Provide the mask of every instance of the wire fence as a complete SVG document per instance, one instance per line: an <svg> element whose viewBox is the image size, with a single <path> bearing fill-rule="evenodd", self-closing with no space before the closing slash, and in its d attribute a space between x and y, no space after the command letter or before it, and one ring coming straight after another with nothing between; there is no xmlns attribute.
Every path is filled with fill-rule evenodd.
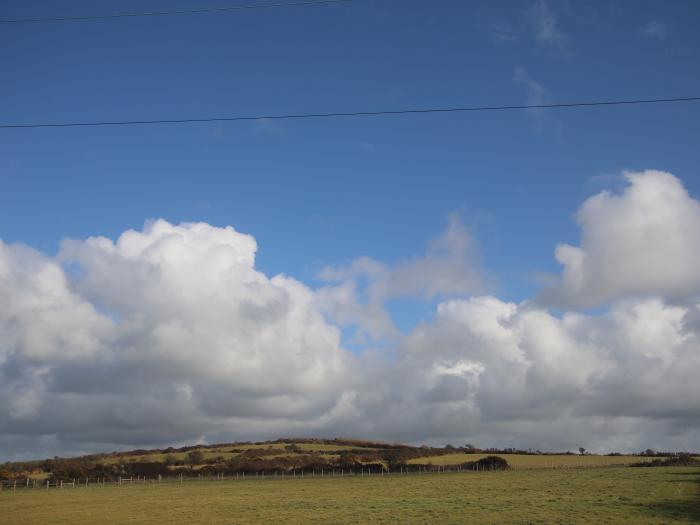
<svg viewBox="0 0 700 525"><path fill-rule="evenodd" d="M154 477L138 476L110 478L104 477L91 477L73 478L69 480L40 479L29 477L7 480L0 480L0 493L35 490L70 490L82 488L93 488L123 486L138 486L211 482L223 482L277 480L299 480L313 478L375 478L379 476L395 477L409 475L436 475L448 473L460 473L469 474L510 471L555 470L572 470L626 467L626 465L613 464L609 465L561 464L553 463L549 465L517 466L510 465L506 468L474 464L467 467L460 465L441 466L437 465L407 465L394 470L371 468L350 469L334 468L315 470L267 471L186 475L182 473L176 476L165 476L159 475Z"/></svg>

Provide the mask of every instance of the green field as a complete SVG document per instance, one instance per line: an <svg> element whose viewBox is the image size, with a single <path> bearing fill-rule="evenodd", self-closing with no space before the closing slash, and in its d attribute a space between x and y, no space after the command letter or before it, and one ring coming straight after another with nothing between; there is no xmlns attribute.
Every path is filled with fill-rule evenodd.
<svg viewBox="0 0 700 525"><path fill-rule="evenodd" d="M26 524L150 524L312 523L635 523L700 523L700 468L597 468L593 469L523 470L476 473L419 474L344 478L317 478L157 484L21 491L0 493L0 521L3 525Z"/></svg>
<svg viewBox="0 0 700 525"><path fill-rule="evenodd" d="M552 468L620 466L636 463L652 461L655 457L633 456L568 455L564 454L538 455L517 454L492 454L505 458L512 468ZM475 454L454 453L432 456L420 457L408 460L408 464L431 464L435 466L455 466L467 462L476 461L489 455L485 453ZM117 455L106 458L105 463L116 463L128 461L150 461L163 462L166 456L165 452L141 455ZM297 446L304 452L319 452L324 457L329 459L338 458L337 454L326 454L325 451L351 450L353 447L345 446L301 443ZM229 446L213 449L201 449L205 459L221 457L225 460L241 456L239 452L229 452L236 447ZM169 455L179 460L184 460L187 452L176 452ZM257 446L245 445L246 450L265 450L268 446ZM294 457L296 453L282 453L265 457ZM284 444L274 446L276 449L284 447Z"/></svg>
<svg viewBox="0 0 700 525"><path fill-rule="evenodd" d="M201 450L205 459L209 459L218 457L222 457L226 460L240 456L242 452L230 452L233 450L257 450L264 451L269 448L282 449L287 445L292 444L283 442L272 444L235 444L212 448L207 447L197 448L194 450ZM188 452L179 452L165 453L157 452L159 453L141 454L137 455L131 454L121 454L117 453L105 458L103 463L110 464L128 461L163 462L168 455L173 457L178 460L184 460ZM356 447L345 445L314 443L295 443L295 446L299 448L303 453L314 452L324 453L330 451L347 451L355 449ZM290 457L297 453L285 453L277 456L281 457ZM330 455L327 457L338 457L335 455ZM373 450L371 447L366 450Z"/></svg>
<svg viewBox="0 0 700 525"><path fill-rule="evenodd" d="M555 468L619 466L652 461L655 457L633 456L570 455L564 454L540 455L514 454L492 454L507 459L509 465L514 468ZM409 464L432 464L436 466L443 466L458 465L468 461L477 461L489 454L473 454L455 453L442 455L416 458L408 461Z"/></svg>

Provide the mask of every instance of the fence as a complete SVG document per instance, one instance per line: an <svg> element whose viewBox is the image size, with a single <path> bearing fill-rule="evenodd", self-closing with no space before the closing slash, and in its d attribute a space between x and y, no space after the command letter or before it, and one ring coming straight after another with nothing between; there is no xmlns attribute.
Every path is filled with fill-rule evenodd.
<svg viewBox="0 0 700 525"><path fill-rule="evenodd" d="M181 473L176 476L164 477L160 475L150 478L144 476L111 478L99 477L74 478L70 481L62 480L40 480L29 478L10 480L0 480L0 493L30 490L68 490L80 488L96 488L110 486L169 484L177 484L197 482L230 482L250 480L294 480L298 479L352 477L358 478L384 476L423 475L435 475L447 473L457 473L472 474L507 470L512 471L554 469L566 469L617 468L623 465L560 465L552 463L551 465L519 467L510 466L506 469L490 468L476 464L466 468L462 465L444 466L407 465L393 471L377 468L343 469L344 468L309 470L302 469L287 471L240 472L231 474L218 473L208 474L199 474L195 477L187 476Z"/></svg>
<svg viewBox="0 0 700 525"><path fill-rule="evenodd" d="M306 471L302 469L287 471L240 472L232 474L217 473L209 475L199 475L192 477L181 474L173 477L166 477L158 476L153 478L139 477L120 477L109 480L103 477L91 478L77 478L67 481L40 480L29 478L10 480L0 480L0 492L24 490L32 490L69 489L93 487L174 483L239 481L252 480L289 480L309 478L363 477L392 476L414 474L437 474L449 472L484 472L483 468L468 470L455 467L436 466L432 467L419 466L413 467L403 467L398 471L391 472L385 469L325 469Z"/></svg>

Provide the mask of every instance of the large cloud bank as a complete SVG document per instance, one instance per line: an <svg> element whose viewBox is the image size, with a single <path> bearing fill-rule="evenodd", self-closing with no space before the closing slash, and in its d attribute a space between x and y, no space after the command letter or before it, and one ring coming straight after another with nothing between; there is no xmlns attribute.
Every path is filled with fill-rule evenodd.
<svg viewBox="0 0 700 525"><path fill-rule="evenodd" d="M57 258L48 258L25 247L0 245L0 426L3 440L53 436L61 442L125 443L180 441L219 431L269 434L303 423L318 424L324 418L332 418L341 407L354 366L352 356L339 348L339 329L328 324L314 307L313 292L301 283L281 275L270 279L254 269L256 244L253 238L228 228L217 228L204 224L171 225L163 220L148 224L142 232L128 231L115 242L102 238L66 242Z"/></svg>
<svg viewBox="0 0 700 525"><path fill-rule="evenodd" d="M576 217L581 229L581 246L559 245L555 254L564 271L536 300L515 304L477 293L485 287L470 234L455 219L424 256L390 267L367 258L322 273L328 284L316 290L283 274L269 278L255 268L256 240L233 229L200 224L172 224L161 220L148 223L142 231L127 231L115 241L99 237L65 242L57 256L48 256L24 246L0 244L0 449L4 458L190 442L274 437L282 435L339 435L421 442L473 442L484 445L636 450L644 447L700 449L700 305L696 299L700 289L700 205L671 174L652 171L628 174L622 194L601 193L584 202ZM340 333L346 325L363 326L370 339L395 331L384 302L405 295L439 300L434 315L405 334L395 335L390 352L369 349L360 356L343 349ZM547 304L576 308L557 316L548 309ZM357 276L366 282L363 301L357 297ZM593 315L578 310L590 306L602 307Z"/></svg>

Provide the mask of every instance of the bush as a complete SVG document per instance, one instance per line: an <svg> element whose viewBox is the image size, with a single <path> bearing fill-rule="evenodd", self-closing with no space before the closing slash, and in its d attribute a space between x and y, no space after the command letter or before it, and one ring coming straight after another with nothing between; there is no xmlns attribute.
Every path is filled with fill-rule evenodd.
<svg viewBox="0 0 700 525"><path fill-rule="evenodd" d="M198 465L204 462L204 453L199 450L194 450L187 453L186 458L186 463L192 466Z"/></svg>
<svg viewBox="0 0 700 525"><path fill-rule="evenodd" d="M677 456L663 459L659 458L649 462L642 462L629 465L635 467L665 467L688 466L700 466L700 460L695 459L689 454L680 454Z"/></svg>
<svg viewBox="0 0 700 525"><path fill-rule="evenodd" d="M461 467L468 470L505 470L510 468L507 460L499 456L487 456L476 461L464 463Z"/></svg>

